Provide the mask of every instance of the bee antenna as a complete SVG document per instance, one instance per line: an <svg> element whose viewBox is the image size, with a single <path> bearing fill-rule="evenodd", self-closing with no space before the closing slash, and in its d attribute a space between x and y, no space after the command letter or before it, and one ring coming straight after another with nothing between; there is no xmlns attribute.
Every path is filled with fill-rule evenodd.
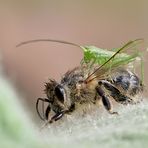
<svg viewBox="0 0 148 148"><path fill-rule="evenodd" d="M74 46L81 48L81 45L76 44L74 43L61 40L47 39L36 39L34 40L30 40L22 42L15 46L18 47L19 47L27 44L39 42L54 42L59 43L66 44Z"/></svg>
<svg viewBox="0 0 148 148"><path fill-rule="evenodd" d="M38 115L41 119L42 120L44 121L45 120L44 113L43 111L43 116L40 114L39 109L39 101L42 101L42 109L44 109L44 104L43 106L44 102L43 99L39 98L38 97L36 104L36 110Z"/></svg>

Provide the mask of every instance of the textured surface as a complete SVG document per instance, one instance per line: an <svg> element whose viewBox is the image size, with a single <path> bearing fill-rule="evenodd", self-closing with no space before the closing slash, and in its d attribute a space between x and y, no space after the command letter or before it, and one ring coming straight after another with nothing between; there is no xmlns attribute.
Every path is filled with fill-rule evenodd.
<svg viewBox="0 0 148 148"><path fill-rule="evenodd" d="M118 116L113 116L106 114L108 113L102 113L99 117L99 113L97 113L93 114L93 118L92 116L85 117L85 119L72 119L71 122L69 121L62 126L58 127L57 126L54 130L51 126L48 131L49 135L45 137L50 141L50 144L55 146L56 147L60 146L61 147L65 147L65 145L72 147L105 147L111 148L112 147L147 147L148 143L148 131L147 133L148 127L148 123L147 125L148 117L148 104L146 103L142 103L135 106L129 106L123 107L118 109L120 115Z"/></svg>

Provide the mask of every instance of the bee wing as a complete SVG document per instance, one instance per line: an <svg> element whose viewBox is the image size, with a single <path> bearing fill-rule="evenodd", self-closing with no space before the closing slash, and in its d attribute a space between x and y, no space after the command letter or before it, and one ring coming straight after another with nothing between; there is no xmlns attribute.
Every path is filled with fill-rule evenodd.
<svg viewBox="0 0 148 148"><path fill-rule="evenodd" d="M142 39L137 39L133 41L130 41L120 48L108 59L99 67L85 79L86 84L87 83L93 80L98 77L102 77L101 76L106 74L106 72L111 71L120 66L124 64L124 65L129 63L134 60L135 60L136 57L140 56L138 51L135 49L137 49L137 45L141 45L141 42L142 44L144 40ZM124 51L129 50L133 49L134 49L134 53L130 54L132 55L128 55L124 53L122 52ZM119 58L116 58L117 57Z"/></svg>

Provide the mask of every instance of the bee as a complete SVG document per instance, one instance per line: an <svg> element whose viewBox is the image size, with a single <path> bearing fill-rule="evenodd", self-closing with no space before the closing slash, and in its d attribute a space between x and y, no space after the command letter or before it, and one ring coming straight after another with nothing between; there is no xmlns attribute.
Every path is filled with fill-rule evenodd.
<svg viewBox="0 0 148 148"><path fill-rule="evenodd" d="M143 91L143 85L141 79L133 72L128 69L128 66L119 66L110 68L105 65L110 65L115 56L116 56L125 49L128 48L128 43L119 49L105 62L101 65L96 64L84 63L77 67L65 73L60 82L55 81L57 80L50 79L45 85L45 90L46 98L38 98L36 104L36 109L39 116L42 120L46 120L48 123L52 123L61 119L65 115L71 114L83 106L88 105L98 105L100 101L101 101L106 110L111 114L117 114L119 112L113 111L112 107L111 98L117 102L125 105L130 104L134 104L140 102L135 99L137 95ZM43 41L50 41L64 43L73 45L79 47L79 45L63 41L51 40L33 40L25 42L18 45L19 46L23 44L34 42ZM39 104L40 100L44 104L46 101L47 105L46 110L43 109L43 117L39 111ZM50 118L50 112L53 111L54 115Z"/></svg>

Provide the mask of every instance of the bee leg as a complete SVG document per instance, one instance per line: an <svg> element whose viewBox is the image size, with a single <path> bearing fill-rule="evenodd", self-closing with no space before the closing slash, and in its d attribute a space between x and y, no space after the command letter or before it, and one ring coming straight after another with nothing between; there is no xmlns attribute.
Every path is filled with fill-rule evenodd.
<svg viewBox="0 0 148 148"><path fill-rule="evenodd" d="M102 102L106 110L111 114L119 114L117 112L113 112L112 109L111 104L108 98L105 94L105 92L101 89L103 88L98 87L96 88L97 92L101 98L102 100Z"/></svg>
<svg viewBox="0 0 148 148"><path fill-rule="evenodd" d="M43 110L43 115L42 117L39 111L39 101L42 101L43 105L42 109L44 110L44 101L45 102L49 102L47 103L51 102L47 99L45 98L38 98L36 104L36 110L39 117L43 120L45 120L44 113L44 112Z"/></svg>
<svg viewBox="0 0 148 148"><path fill-rule="evenodd" d="M45 116L46 120L48 120L49 114L51 110L51 109L50 105L48 105L45 112Z"/></svg>
<svg viewBox="0 0 148 148"><path fill-rule="evenodd" d="M51 123L49 124L53 123L53 122L58 120L62 118L64 114L64 112L60 112L62 113L56 113L51 119L51 121L50 119L48 123Z"/></svg>
<svg viewBox="0 0 148 148"><path fill-rule="evenodd" d="M71 114L75 109L75 104L72 104L69 109L70 110L65 111L66 114Z"/></svg>
<svg viewBox="0 0 148 148"><path fill-rule="evenodd" d="M103 80L99 82L99 85L103 85L106 89L110 91L111 94L110 95L114 98L116 102L118 102L122 104L126 104L124 105L129 104L135 104L133 100L129 97L121 93L114 85L107 81Z"/></svg>

